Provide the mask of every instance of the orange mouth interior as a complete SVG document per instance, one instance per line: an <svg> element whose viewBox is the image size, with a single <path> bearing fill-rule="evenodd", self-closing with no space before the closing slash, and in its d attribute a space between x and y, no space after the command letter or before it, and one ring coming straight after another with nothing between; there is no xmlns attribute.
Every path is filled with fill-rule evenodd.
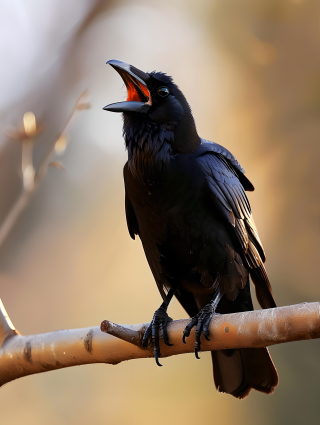
<svg viewBox="0 0 320 425"><path fill-rule="evenodd" d="M143 101L146 99L141 99L141 90L145 97L148 101L149 100L150 94L147 88L142 84L138 81L135 80L133 83L133 79L130 75L130 81L126 82L125 80L125 83L127 88L128 98L127 96L127 101Z"/></svg>
<svg viewBox="0 0 320 425"><path fill-rule="evenodd" d="M126 86L127 90L127 101L135 101L147 103L150 99L150 93L146 86L145 86L137 80L131 75L124 71L118 69L117 71L121 76Z"/></svg>

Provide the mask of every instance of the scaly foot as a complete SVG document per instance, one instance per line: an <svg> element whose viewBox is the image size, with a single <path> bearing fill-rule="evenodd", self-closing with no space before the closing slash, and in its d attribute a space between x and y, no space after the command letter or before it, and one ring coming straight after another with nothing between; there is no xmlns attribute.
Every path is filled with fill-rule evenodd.
<svg viewBox="0 0 320 425"><path fill-rule="evenodd" d="M168 346L173 346L169 342L167 328L168 323L173 320L167 315L166 308L163 304L160 308L155 311L153 318L150 324L146 330L143 337L142 342L142 347L147 347L150 336L151 336L151 342L154 348L154 357L158 366L162 366L159 361L159 359L161 356L159 342L159 328L160 330L161 336L164 342Z"/></svg>
<svg viewBox="0 0 320 425"><path fill-rule="evenodd" d="M200 360L198 353L201 349L201 338L202 332L207 340L210 341L209 336L209 326L212 319L214 315L219 314L215 312L219 302L223 295L219 289L217 293L214 297L211 302L204 307L192 318L190 322L185 328L183 332L183 343L186 343L185 338L189 336L192 328L196 326L195 335L195 344L194 349L196 358Z"/></svg>
<svg viewBox="0 0 320 425"><path fill-rule="evenodd" d="M194 349L196 358L200 360L198 353L201 349L201 334L203 333L206 339L206 340L210 341L209 336L209 327L212 317L216 314L214 309L211 304L207 304L198 314L194 316L189 324L185 328L183 332L183 343L186 343L185 338L189 337L191 329L196 326L195 335L195 345Z"/></svg>

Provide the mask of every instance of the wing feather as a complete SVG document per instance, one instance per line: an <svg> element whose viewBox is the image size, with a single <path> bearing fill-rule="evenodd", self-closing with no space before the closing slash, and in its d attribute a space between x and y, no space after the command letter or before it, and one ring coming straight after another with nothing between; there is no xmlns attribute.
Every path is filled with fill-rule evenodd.
<svg viewBox="0 0 320 425"><path fill-rule="evenodd" d="M125 196L125 208L127 225L129 233L132 239L135 239L135 235L139 235L139 228L137 219L134 210L127 194Z"/></svg>
<svg viewBox="0 0 320 425"><path fill-rule="evenodd" d="M222 148L213 146L209 149L202 146L202 151L195 156L200 163L206 177L211 196L220 201L215 203L215 206L219 205L221 212L233 226L234 231L241 247L242 253L248 264L253 281L256 287L257 296L259 301L264 308L269 307L273 307L276 305L273 297L270 283L263 264L265 261L265 253L255 224L252 216L250 204L245 192L245 188L239 175L243 170L240 165L235 159L229 151L224 152ZM234 218L233 223L230 218L233 214Z"/></svg>

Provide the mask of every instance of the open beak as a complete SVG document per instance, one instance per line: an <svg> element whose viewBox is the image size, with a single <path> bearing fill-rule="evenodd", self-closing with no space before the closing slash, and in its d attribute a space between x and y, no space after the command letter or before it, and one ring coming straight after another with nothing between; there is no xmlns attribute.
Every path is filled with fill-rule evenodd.
<svg viewBox="0 0 320 425"><path fill-rule="evenodd" d="M115 103L105 106L103 109L107 111L118 112L147 112L151 105L151 98L150 93L147 87L147 83L150 78L148 74L124 62L117 60L111 60L106 63L111 65L121 76L126 86L128 95L127 101Z"/></svg>

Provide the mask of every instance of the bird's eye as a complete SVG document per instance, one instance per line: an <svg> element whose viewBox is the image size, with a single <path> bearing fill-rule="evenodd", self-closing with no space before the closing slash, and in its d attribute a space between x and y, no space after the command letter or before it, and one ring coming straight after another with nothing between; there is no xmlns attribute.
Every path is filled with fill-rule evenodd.
<svg viewBox="0 0 320 425"><path fill-rule="evenodd" d="M162 97L167 97L169 94L169 89L167 87L163 86L159 88L158 89L157 91L159 96Z"/></svg>

